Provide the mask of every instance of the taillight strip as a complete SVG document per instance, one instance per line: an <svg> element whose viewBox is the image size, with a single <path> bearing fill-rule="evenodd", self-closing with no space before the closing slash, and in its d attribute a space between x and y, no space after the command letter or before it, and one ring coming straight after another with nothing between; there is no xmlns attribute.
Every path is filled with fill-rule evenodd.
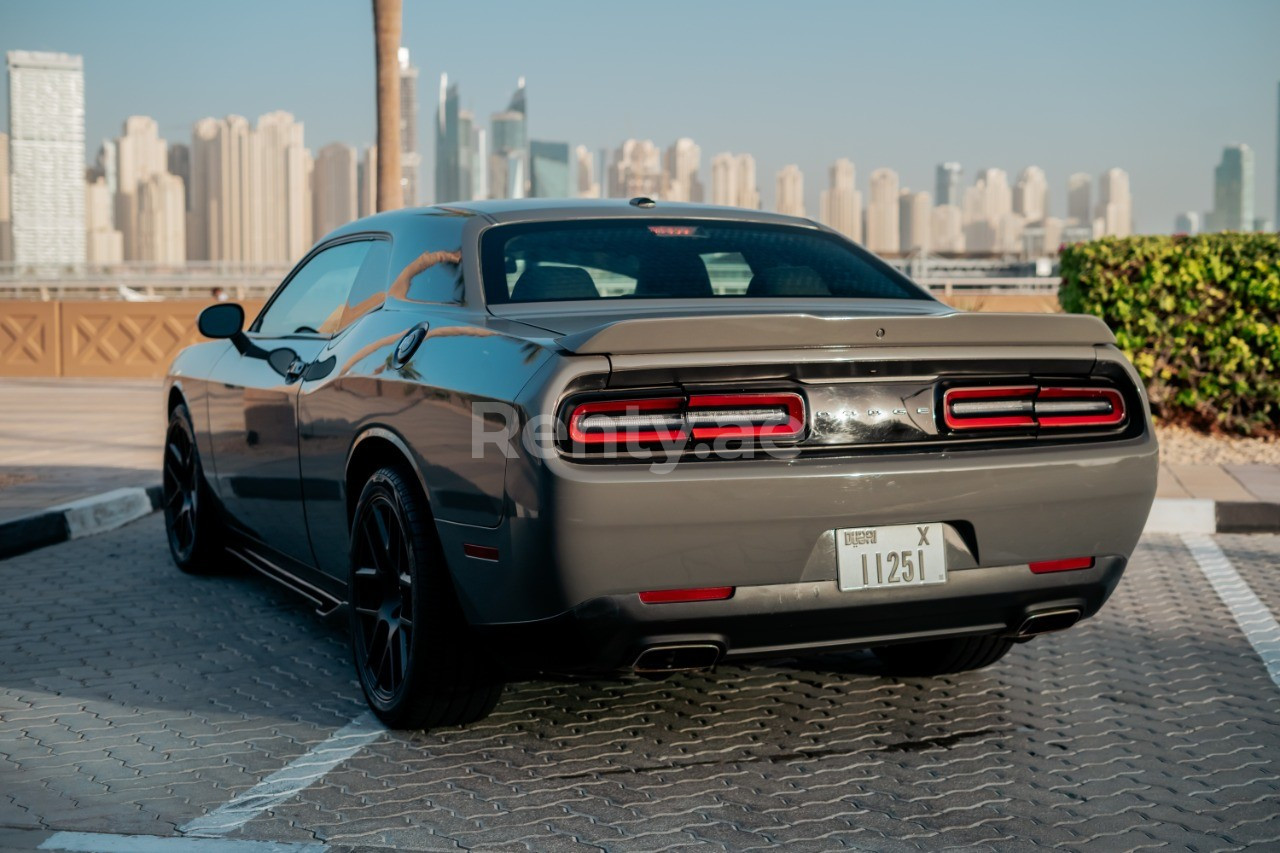
<svg viewBox="0 0 1280 853"><path fill-rule="evenodd" d="M943 412L945 425L953 431L1006 428L1108 427L1122 424L1127 416L1123 395L1114 388L1090 386L995 386L991 387L963 387L947 389L943 396Z"/></svg>
<svg viewBox="0 0 1280 853"><path fill-rule="evenodd" d="M721 438L792 440L803 436L806 423L804 399L798 393L739 393L735 394L701 394L688 397L671 397L593 401L576 405L569 418L569 439L575 443L589 445L640 443L677 443L692 438L702 440Z"/></svg>
<svg viewBox="0 0 1280 853"><path fill-rule="evenodd" d="M686 438L682 410L685 398L678 397L583 402L573 410L569 425L569 436L574 443L597 444L627 442L657 442L680 441Z"/></svg>
<svg viewBox="0 0 1280 853"><path fill-rule="evenodd" d="M805 425L805 412L803 399L796 393L767 394L745 393L744 394L696 395L690 397L686 415L691 427L693 439L711 439L726 437L789 439L798 437L803 433ZM716 425L700 426L696 424L710 420L717 421ZM725 426L724 421L733 421Z"/></svg>
<svg viewBox="0 0 1280 853"><path fill-rule="evenodd" d="M1037 396L1036 413L1038 424L1043 427L1086 426L1115 426L1125 421L1126 412L1122 395L1116 389L1093 387L1041 387ZM1067 404L1078 400L1078 405L1073 414L1063 413ZM1105 408L1099 409L1100 404L1107 404Z"/></svg>
<svg viewBox="0 0 1280 853"><path fill-rule="evenodd" d="M950 430L1025 427L1035 426L1036 422L1031 409L1012 414L1001 414L999 409L986 410L991 413L984 413L979 402L968 404L972 410L977 408L976 416L956 417L964 412L955 412L952 406L963 401L984 401L989 405L999 406L1006 402L1025 402L1032 405L1038 386L998 386L994 387L965 387L948 389L944 394L943 403L944 421Z"/></svg>

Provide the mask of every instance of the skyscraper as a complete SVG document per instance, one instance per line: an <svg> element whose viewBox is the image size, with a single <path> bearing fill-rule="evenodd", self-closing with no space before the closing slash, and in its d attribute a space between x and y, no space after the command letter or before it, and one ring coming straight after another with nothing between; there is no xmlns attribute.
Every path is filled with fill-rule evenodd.
<svg viewBox="0 0 1280 853"><path fill-rule="evenodd" d="M313 229L314 233L313 239L318 240L333 230L353 220L358 216L357 180L357 154L353 147L340 143L332 143L319 149L315 159L312 177Z"/></svg>
<svg viewBox="0 0 1280 853"><path fill-rule="evenodd" d="M1123 237L1133 234L1132 219L1132 200L1128 173L1123 170L1112 167L1100 176L1096 219L1101 220L1103 234ZM1250 207L1253 200L1250 195Z"/></svg>
<svg viewBox="0 0 1280 853"><path fill-rule="evenodd" d="M1174 233L1179 234L1195 235L1200 232L1200 214L1195 211L1187 211L1178 214L1175 218L1174 225Z"/></svg>
<svg viewBox="0 0 1280 853"><path fill-rule="evenodd" d="M99 176L85 185L86 198L85 205L86 229L86 261L91 264L117 264L123 260L123 240L121 232L114 228L113 206L114 200L105 176Z"/></svg>
<svg viewBox="0 0 1280 853"><path fill-rule="evenodd" d="M527 193L529 181L527 119L527 97L524 78L520 77L506 110L492 115L490 119L490 132L487 170L490 196L497 198L523 198Z"/></svg>
<svg viewBox="0 0 1280 853"><path fill-rule="evenodd" d="M398 53L400 101L401 179L404 206L411 207L419 204L419 198L421 157L418 144L418 105L417 86L419 71L410 61L409 49L400 46Z"/></svg>
<svg viewBox="0 0 1280 853"><path fill-rule="evenodd" d="M1013 215L1011 190L1008 183L1007 175L1002 169L988 168L979 171L974 185L966 189L963 197L962 218L966 252L986 253L1016 250L1016 245L1010 246L1017 228L1011 226L1009 217ZM1015 238L1020 242L1020 231Z"/></svg>
<svg viewBox="0 0 1280 853"><path fill-rule="evenodd" d="M359 217L365 217L377 212L376 201L377 145L371 145L365 149L364 154L358 166L357 184L358 188L358 199L357 212Z"/></svg>
<svg viewBox="0 0 1280 853"><path fill-rule="evenodd" d="M844 157L834 162L829 170L829 187L821 193L819 217L820 221L854 241L861 243L863 239L862 226L862 196L856 188L856 170L853 162Z"/></svg>
<svg viewBox="0 0 1280 853"><path fill-rule="evenodd" d="M580 198L598 198L600 194L600 185L595 179L595 155L587 146L580 145L575 148L574 154L575 170L575 195Z"/></svg>
<svg viewBox="0 0 1280 853"><path fill-rule="evenodd" d="M751 209L760 209L760 196L757 188L756 165L753 157L748 154L735 155L729 152L723 152L712 158L712 203L718 205L736 206Z"/></svg>
<svg viewBox="0 0 1280 853"><path fill-rule="evenodd" d="M1086 173L1074 173L1068 179L1068 218L1081 225L1090 223L1092 219L1092 177Z"/></svg>
<svg viewBox="0 0 1280 853"><path fill-rule="evenodd" d="M691 138L680 138L667 149L664 156L664 169L662 198L669 201L686 202L701 202L703 198L703 187L699 175L701 149Z"/></svg>
<svg viewBox="0 0 1280 853"><path fill-rule="evenodd" d="M1035 166L1027 166L1020 174L1013 192L1013 211L1023 216L1028 223L1041 222L1048 214L1049 202L1048 198L1049 194L1048 182L1043 170Z"/></svg>
<svg viewBox="0 0 1280 853"><path fill-rule="evenodd" d="M135 249L138 259L156 263L182 265L186 259L185 232L185 195L182 180L164 170L152 174L137 186L137 199Z"/></svg>
<svg viewBox="0 0 1280 853"><path fill-rule="evenodd" d="M529 146L531 170L531 196L545 198L571 198L570 185L570 148L568 143L533 140Z"/></svg>
<svg viewBox="0 0 1280 853"><path fill-rule="evenodd" d="M935 188L936 204L941 205L951 205L960 206L962 202L962 187L963 171L960 163L954 162L947 162L937 165L936 170L936 184Z"/></svg>
<svg viewBox="0 0 1280 853"><path fill-rule="evenodd" d="M805 210L804 187L803 174L796 164L788 164L776 174L776 211L781 214L802 217L806 215Z"/></svg>
<svg viewBox="0 0 1280 853"><path fill-rule="evenodd" d="M900 250L899 213L899 175L888 167L873 170L869 178L869 194L866 221L866 246L873 252L884 254L897 254Z"/></svg>
<svg viewBox="0 0 1280 853"><path fill-rule="evenodd" d="M10 202L9 138L7 133L0 132L0 263L12 262L12 244Z"/></svg>
<svg viewBox="0 0 1280 853"><path fill-rule="evenodd" d="M902 189L899 198L899 239L901 251L905 253L915 251L927 252L931 249L932 197L928 192L922 191L913 193L909 190Z"/></svg>
<svg viewBox="0 0 1280 853"><path fill-rule="evenodd" d="M447 74L442 74L440 80L439 99L437 111L436 132L435 201L439 203L465 200L461 171L462 151L465 142L469 142L469 134L465 141L459 133L460 108L457 84L449 84Z"/></svg>
<svg viewBox="0 0 1280 853"><path fill-rule="evenodd" d="M939 205L931 212L931 252L960 254L965 250L961 208L956 205Z"/></svg>
<svg viewBox="0 0 1280 853"><path fill-rule="evenodd" d="M609 198L632 198L642 196L654 198L660 197L662 186L661 152L651 140L627 139L614 153L609 175Z"/></svg>
<svg viewBox="0 0 1280 853"><path fill-rule="evenodd" d="M14 261L20 265L82 264L86 260L84 165L85 156L83 59L79 56L45 52L9 51L7 55L9 86L11 224Z"/></svg>
<svg viewBox="0 0 1280 853"><path fill-rule="evenodd" d="M190 211L190 150L188 145L178 143L168 145L167 168L168 172L176 176L182 181L186 203L186 211Z"/></svg>
<svg viewBox="0 0 1280 853"><path fill-rule="evenodd" d="M260 206L253 203L262 189L252 180L256 174L257 153L253 131L245 117L230 115L223 119L205 118L196 122L193 128L191 150L191 211L188 230L188 258L195 260L263 262Z"/></svg>
<svg viewBox="0 0 1280 853"><path fill-rule="evenodd" d="M139 204L142 185L153 176L167 172L167 144L158 134L158 125L151 117L134 115L125 119L120 137L116 140L117 188L114 201L114 219L117 229L123 234L124 260L159 260L143 254L139 237ZM151 247L159 245L152 241Z"/></svg>
<svg viewBox="0 0 1280 853"><path fill-rule="evenodd" d="M262 260L273 263L295 262L311 247L313 232L311 220L312 210L310 192L312 166L310 153L304 144L304 126L286 111L275 111L259 117L255 134L261 158L258 163L259 182L251 183L252 202L260 205L264 240Z"/></svg>
<svg viewBox="0 0 1280 853"><path fill-rule="evenodd" d="M1214 207L1207 224L1207 231L1252 231L1254 216L1254 155L1249 146L1240 143L1224 147L1220 162L1214 171Z"/></svg>

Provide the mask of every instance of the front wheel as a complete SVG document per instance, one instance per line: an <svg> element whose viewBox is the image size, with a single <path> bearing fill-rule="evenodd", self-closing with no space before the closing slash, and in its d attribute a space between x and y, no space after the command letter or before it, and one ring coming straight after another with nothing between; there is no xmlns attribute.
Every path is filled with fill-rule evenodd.
<svg viewBox="0 0 1280 853"><path fill-rule="evenodd" d="M903 676L933 676L956 673L984 668L1000 660L1013 646L1015 640L1001 636L989 635L933 640L876 647L872 651L884 665L888 674Z"/></svg>
<svg viewBox="0 0 1280 853"><path fill-rule="evenodd" d="M218 511L205 483L191 419L185 405L177 405L171 413L166 436L162 474L162 494L165 525L168 542L173 560L182 571L194 574L208 573L219 569L223 552L223 532Z"/></svg>
<svg viewBox="0 0 1280 853"><path fill-rule="evenodd" d="M425 502L398 467L384 467L375 472L364 486L353 517L349 589L351 634L355 667L369 706L390 728L425 728L470 723L490 714L503 687L490 660L477 645L459 605Z"/></svg>

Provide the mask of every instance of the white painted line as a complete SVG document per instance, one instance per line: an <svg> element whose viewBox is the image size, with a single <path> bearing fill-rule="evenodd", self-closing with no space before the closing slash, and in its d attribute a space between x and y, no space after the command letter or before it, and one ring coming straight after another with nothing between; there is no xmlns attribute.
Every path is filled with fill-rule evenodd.
<svg viewBox="0 0 1280 853"><path fill-rule="evenodd" d="M44 841L37 849L59 851L82 851L86 853L324 853L325 845L317 843L296 843L264 841L169 837L62 831L54 834Z"/></svg>
<svg viewBox="0 0 1280 853"><path fill-rule="evenodd" d="M1182 540L1205 575L1265 665L1272 681L1280 688L1280 624L1239 574L1215 541L1210 536L1195 534L1183 534Z"/></svg>
<svg viewBox="0 0 1280 853"><path fill-rule="evenodd" d="M1216 532L1216 509L1214 500L1202 499L1154 499L1143 533L1186 533L1209 534Z"/></svg>
<svg viewBox="0 0 1280 853"><path fill-rule="evenodd" d="M210 838L224 835L240 827L258 815L292 798L365 746L381 737L386 731L371 712L366 712L291 763L217 809L180 827L179 831L186 835Z"/></svg>
<svg viewBox="0 0 1280 853"><path fill-rule="evenodd" d="M70 540L111 530L149 514L153 511L150 498L145 489L136 487L118 489L51 508L55 512L62 512L65 518Z"/></svg>

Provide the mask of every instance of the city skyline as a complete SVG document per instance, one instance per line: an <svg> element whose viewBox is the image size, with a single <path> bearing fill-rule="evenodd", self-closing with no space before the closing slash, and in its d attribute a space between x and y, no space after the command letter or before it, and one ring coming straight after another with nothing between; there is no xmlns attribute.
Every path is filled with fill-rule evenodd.
<svg viewBox="0 0 1280 853"><path fill-rule="evenodd" d="M936 163L964 162L970 174L995 165L1013 175L1033 163L1049 174L1055 187L1073 171L1098 175L1117 163L1131 171L1138 231L1169 231L1178 211L1212 209L1212 175L1203 170L1229 142L1244 142L1258 152L1256 209L1264 214L1274 210L1275 67L1265 34L1280 26L1280 7L1258 3L1235 4L1230 15L1192 4L1175 4L1154 19L1141 4L1073 5L1068 13L1004 3L982 3L962 16L919 14L939 6L900 9L801 7L783 14L764 6L744 16L717 2L679 8L683 27L664 44L662 64L617 62L616 29L576 4L554 4L524 27L494 27L502 8L478 2L451 11L451 28L485 33L485 50L439 43L431 6L406 7L404 39L425 82L447 70L464 88L461 107L484 119L509 96L512 79L525 74L537 94L538 110L529 131L532 138L569 141L596 150L617 145L620 138L696 139L705 152L749 150L759 165L764 206L773 208L776 171L793 162L807 175L805 209L816 212L823 181L815 180L836 158L851 157L863 172L890 164L912 190L933 190ZM134 2L125 13L58 1L0 12L5 49L57 50L86 56L88 157L128 114L152 115L166 138L179 139L204 115L257 115L283 108L305 123L314 149L338 141L363 150L372 140L372 53L366 4L305 4L311 31L296 46L267 37L304 12L302 3L184 8L176 17L168 6ZM769 63L743 61L739 51L708 36L731 18L734 27L761 37L792 21L801 36L777 42ZM422 85L418 100L423 199L434 197L429 151L434 110ZM909 35L905 45L887 46L869 32L896 28ZM885 74L883 62L906 48L914 59ZM202 32L200 43L174 38L175 27ZM528 51L530 39L552 40L557 51ZM1054 192L1052 213L1066 215L1064 193ZM1137 43L1123 35L1135 26L1150 35ZM226 63L226 45L237 46L237 62ZM981 36L987 46L978 52L965 47ZM1105 9L1108 28L1091 25ZM1123 50L1123 67L1105 59Z"/></svg>

